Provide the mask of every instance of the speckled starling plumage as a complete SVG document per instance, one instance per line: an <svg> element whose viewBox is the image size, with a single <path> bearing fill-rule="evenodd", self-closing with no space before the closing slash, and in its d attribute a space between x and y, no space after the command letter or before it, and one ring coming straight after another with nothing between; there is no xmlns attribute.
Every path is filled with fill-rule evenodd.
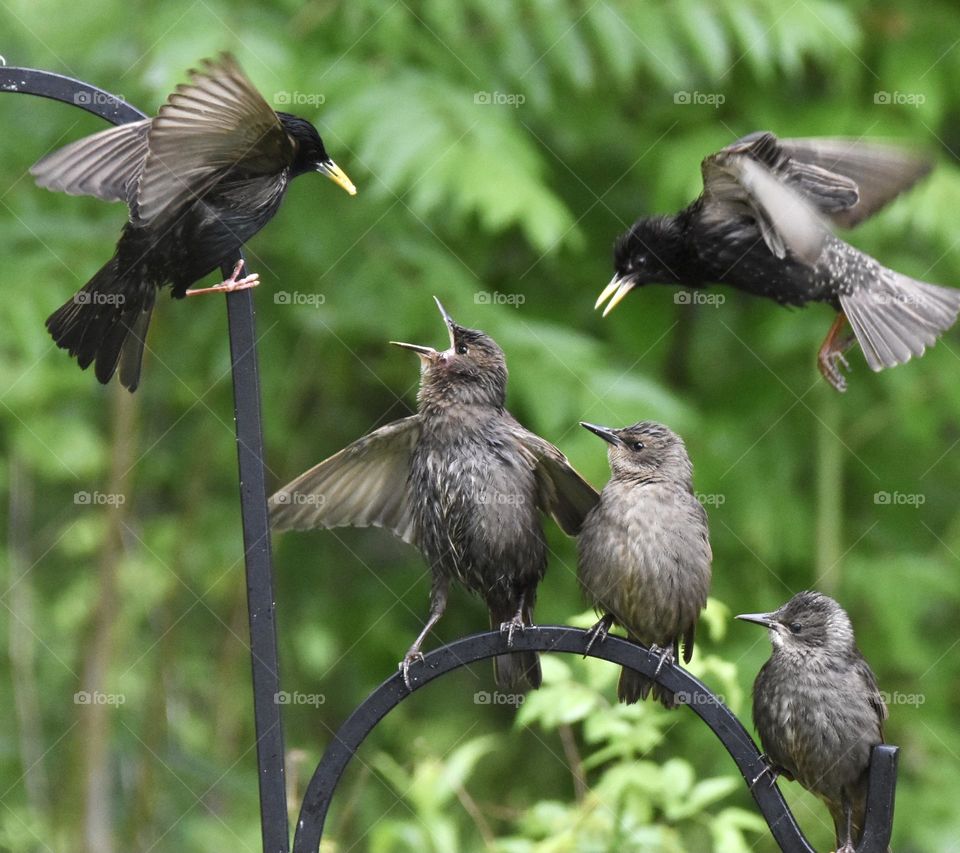
<svg viewBox="0 0 960 853"><path fill-rule="evenodd" d="M490 335L458 325L438 303L451 339L448 350L400 343L419 355L422 367L417 414L374 431L294 480L271 498L271 519L276 529L305 529L341 526L381 526L420 548L430 565L433 579L429 620L400 665L409 686L410 666L419 658L422 641L444 612L450 581L457 581L481 598L489 610L491 625L512 633L532 624L537 587L545 572L547 555L540 513L550 513L567 534L577 535L585 516L597 501L597 492L577 474L557 448L521 426L505 407L507 368L503 352ZM537 653L517 652L495 658L496 682L503 690L539 686L541 678Z"/></svg>
<svg viewBox="0 0 960 853"><path fill-rule="evenodd" d="M706 512L693 493L691 463L682 439L667 427L653 422L642 422L623 429L613 429L585 423L581 424L608 442L612 476L601 493L599 504L588 514L578 540L578 577L585 596L603 615L594 630L600 638L613 623L625 628L630 638L662 651L662 661L677 659L682 638L685 663L691 658L696 623L709 595L712 558ZM668 708L677 706L675 696L634 671L624 668L617 688L620 701L630 704L652 693Z"/></svg>
<svg viewBox="0 0 960 853"><path fill-rule="evenodd" d="M797 594L774 613L740 615L736 618L767 626L774 651L756 678L753 693L753 719L772 772L796 781L825 801L835 825L838 853L852 853L861 837L865 815L869 764L873 747L883 742L883 724L888 714L874 675L855 643L853 628L845 611L836 601L820 593L808 591Z"/></svg>
<svg viewBox="0 0 960 853"><path fill-rule="evenodd" d="M960 309L960 290L921 282L892 270L832 234L826 223L850 228L860 223L929 172L931 162L892 146L844 139L779 139L769 132L754 132L705 159L702 164L704 190L700 197L676 215L641 218L617 240L614 252L615 275L596 303L598 307L608 300L605 315L635 287L654 282L698 288L716 282L793 307L822 301L839 313L818 354L818 365L825 378L840 391L847 387L839 366L848 367L843 353L857 340L872 371L894 366L920 355L955 323Z"/></svg>

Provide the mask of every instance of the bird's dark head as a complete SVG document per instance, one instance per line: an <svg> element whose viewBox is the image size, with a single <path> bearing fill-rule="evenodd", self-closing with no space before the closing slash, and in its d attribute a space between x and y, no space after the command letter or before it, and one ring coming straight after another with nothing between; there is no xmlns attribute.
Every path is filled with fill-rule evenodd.
<svg viewBox="0 0 960 853"><path fill-rule="evenodd" d="M580 424L608 443L608 457L614 478L643 482L668 481L692 488L692 465L682 439L667 427L655 422L646 421L620 429L613 429L584 422Z"/></svg>
<svg viewBox="0 0 960 853"><path fill-rule="evenodd" d="M737 619L761 625L768 628L771 641L775 650L795 656L806 656L812 653L848 653L855 648L853 628L847 614L839 604L830 597L814 591L805 591L797 594L779 609L770 613L747 614L737 615Z"/></svg>
<svg viewBox="0 0 960 853"><path fill-rule="evenodd" d="M450 346L441 352L431 347L397 342L391 343L417 353L421 361L421 382L418 398L421 410L426 407L444 407L457 404L491 406L501 409L505 402L506 387L508 375L504 353L496 342L482 331L465 328L456 323L439 301L435 299L448 330Z"/></svg>
<svg viewBox="0 0 960 853"><path fill-rule="evenodd" d="M344 171L338 167L326 152L322 139L314 125L306 119L285 112L278 112L277 114L286 131L295 143L295 156L291 171L291 178L312 171L319 172L327 177L351 195L356 195L356 188Z"/></svg>
<svg viewBox="0 0 960 853"><path fill-rule="evenodd" d="M614 262L615 274L596 302L595 309L609 301L603 312L604 317L635 287L654 282L670 283L678 281L676 257L679 245L680 231L676 216L655 216L638 220L628 231L618 237L614 246Z"/></svg>

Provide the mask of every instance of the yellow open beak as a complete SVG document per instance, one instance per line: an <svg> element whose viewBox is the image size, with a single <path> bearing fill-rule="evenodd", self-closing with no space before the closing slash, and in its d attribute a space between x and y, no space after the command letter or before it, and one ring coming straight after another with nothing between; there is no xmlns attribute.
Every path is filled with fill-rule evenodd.
<svg viewBox="0 0 960 853"><path fill-rule="evenodd" d="M599 296L595 304L595 309L598 309L605 301L610 300L603 312L604 317L608 315L619 303L635 286L635 281L631 277L615 275Z"/></svg>
<svg viewBox="0 0 960 853"><path fill-rule="evenodd" d="M317 167L317 171L324 175L343 189L352 196L356 195L357 191L355 186L345 172L331 160L324 161Z"/></svg>

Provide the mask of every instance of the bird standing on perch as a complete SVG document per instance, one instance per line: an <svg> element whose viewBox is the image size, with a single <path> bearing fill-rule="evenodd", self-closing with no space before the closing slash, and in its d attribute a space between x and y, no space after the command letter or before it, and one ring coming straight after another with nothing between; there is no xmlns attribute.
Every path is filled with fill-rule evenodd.
<svg viewBox="0 0 960 853"><path fill-rule="evenodd" d="M601 492L599 504L588 514L578 540L578 578L585 595L604 615L594 627L592 641L605 638L613 623L623 626L631 639L642 642L661 654L660 666L678 659L681 638L685 663L692 655L696 621L706 604L710 584L712 556L705 509L693 493L691 463L682 439L667 427L653 422L641 422L619 430L586 423L580 424L607 442L612 476ZM639 673L624 667L618 686L618 698L627 705L646 698L650 691L669 709L677 706L676 696Z"/></svg>
<svg viewBox="0 0 960 853"><path fill-rule="evenodd" d="M90 195L106 201L124 201L130 212L113 256L85 286L47 319L46 325L58 346L69 351L84 369L94 362L97 379L106 384L120 366L120 382L132 392L139 382L143 349L157 290L169 284L174 298L208 292L228 292L258 284L257 274L238 279L243 263L237 263L229 279L214 287L190 291L190 284L236 259L241 247L275 216L292 178L311 171L324 174L352 195L357 191L345 173L331 160L315 127L306 119L273 110L253 86L232 56L225 54L189 73L190 83L178 86L153 118L121 125L79 140L41 159L30 170L40 186L74 195Z"/></svg>
<svg viewBox="0 0 960 853"><path fill-rule="evenodd" d="M869 764L873 747L883 742L883 726L888 711L877 685L875 676L856 645L852 626L846 613L836 601L818 592L800 592L778 610L771 613L743 614L735 618L767 627L774 652L759 672L753 688L753 716L773 781L778 774L795 781L825 801L835 825L837 853L853 853L861 838L865 818Z"/></svg>
<svg viewBox="0 0 960 853"><path fill-rule="evenodd" d="M598 495L552 444L524 428L505 408L507 369L504 353L488 334L458 325L437 300L449 337L449 347L441 352L429 346L395 343L417 354L422 365L417 414L376 429L297 478L270 497L271 525L280 530L372 525L386 528L421 550L430 565L433 578L429 619L399 665L408 688L412 663L422 659L421 644L445 611L450 581L457 581L486 602L492 626L512 634L532 624L537 587L545 572L547 556L540 515L549 512L568 535L576 535ZM542 681L538 654L526 651L495 657L496 683L503 689L537 688Z"/></svg>

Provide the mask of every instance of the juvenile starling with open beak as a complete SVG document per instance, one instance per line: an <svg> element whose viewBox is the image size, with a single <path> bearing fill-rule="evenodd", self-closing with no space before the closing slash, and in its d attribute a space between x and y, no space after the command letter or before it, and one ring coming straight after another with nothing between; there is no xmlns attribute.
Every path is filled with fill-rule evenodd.
<svg viewBox="0 0 960 853"><path fill-rule="evenodd" d="M869 765L873 747L883 742L883 725L888 713L873 673L856 645L853 630L847 614L835 600L814 591L799 592L776 612L740 615L735 618L767 627L774 651L757 676L753 691L753 717L769 767L772 783L779 774L796 781L825 802L834 821L838 853L853 853L863 833Z"/></svg>
<svg viewBox="0 0 960 853"><path fill-rule="evenodd" d="M144 343L157 291L169 284L174 298L208 292L227 292L257 285L257 274L238 279L243 264L237 264L230 278L214 287L191 291L190 284L236 259L242 246L275 216L291 179L307 172L321 172L352 195L357 191L344 172L331 160L315 127L303 118L274 111L256 90L232 56L224 54L214 61L206 61L164 103L156 117L114 127L77 141L41 159L30 170L39 185L54 190L127 203L130 213L113 256L80 291L47 319L47 327L58 346L69 351L84 369L94 362L97 379L106 384L120 366L120 382L132 392L139 382Z"/></svg>
<svg viewBox="0 0 960 853"><path fill-rule="evenodd" d="M924 283L889 269L832 234L824 221L843 227L855 227L929 172L932 163L895 147L844 139L817 138L780 140L769 132L751 133L702 162L704 190L700 197L677 215L641 218L616 241L614 253L615 276L597 299L596 308L606 303L605 316L635 287L655 282L698 288L717 282L794 307L824 301L838 314L817 356L822 375L840 392L847 388L839 366L848 367L844 354L856 340L872 370L877 371L918 357L955 323L960 309L960 290Z"/></svg>
<svg viewBox="0 0 960 853"><path fill-rule="evenodd" d="M457 581L485 601L492 625L510 634L532 624L537 585L545 573L547 557L540 512L550 513L565 532L576 536L588 511L596 504L597 494L553 445L522 427L505 408L507 369L503 351L489 335L457 324L437 301L449 334L449 348L442 351L426 346L396 343L420 356L421 374L417 414L376 429L297 478L270 498L271 520L275 530L374 525L388 529L423 552L433 573L429 619L399 665L409 688L411 666L422 657L421 644L445 610L450 582ZM536 652L516 652L494 659L497 685L508 690L539 686L542 678Z"/></svg>
<svg viewBox="0 0 960 853"><path fill-rule="evenodd" d="M580 424L607 442L612 476L601 492L599 504L588 514L578 540L578 578L585 595L603 615L594 627L591 642L604 639L611 626L617 624L626 629L630 639L643 643L661 654L660 665L677 660L681 638L685 663L691 659L697 617L706 604L710 584L712 558L706 512L692 491L692 465L681 437L659 423L643 422L619 430L586 423ZM646 698L650 691L669 709L677 706L676 696L635 671L623 668L618 687L618 698L627 705Z"/></svg>

